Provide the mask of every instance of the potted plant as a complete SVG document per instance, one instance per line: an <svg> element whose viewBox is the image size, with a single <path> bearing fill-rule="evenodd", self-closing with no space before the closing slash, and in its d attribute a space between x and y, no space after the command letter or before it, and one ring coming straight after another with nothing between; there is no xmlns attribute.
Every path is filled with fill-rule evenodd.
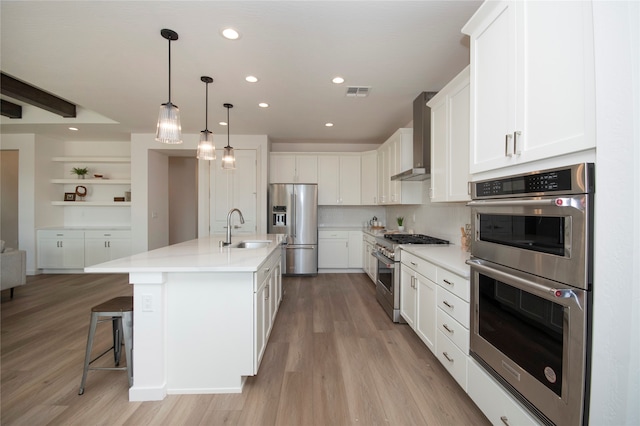
<svg viewBox="0 0 640 426"><path fill-rule="evenodd" d="M88 168L86 167L83 168L75 167L73 169L72 167L71 173L77 175L79 179L84 179L85 177L88 173Z"/></svg>
<svg viewBox="0 0 640 426"><path fill-rule="evenodd" d="M399 231L403 231L404 229L403 222L404 224L404 217L400 216L399 216L396 218L397 222Z"/></svg>

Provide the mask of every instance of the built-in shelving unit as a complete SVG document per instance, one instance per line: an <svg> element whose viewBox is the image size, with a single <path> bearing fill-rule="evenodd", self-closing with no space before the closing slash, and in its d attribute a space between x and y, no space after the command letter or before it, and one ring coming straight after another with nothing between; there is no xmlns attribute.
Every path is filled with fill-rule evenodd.
<svg viewBox="0 0 640 426"><path fill-rule="evenodd" d="M93 164L86 179L80 179L76 177L64 178L54 178L50 179L51 184L65 185L63 192L72 192L73 186L84 186L89 187L90 193L86 201L63 201L61 192L61 200L51 201L51 205L69 207L131 207L131 201L113 201L114 197L123 197L131 185L130 170L131 157L103 156L61 156L51 158L51 162L65 163L65 167L76 167L88 164ZM93 173L100 173L106 177L100 178L94 178ZM97 187L92 190L93 185Z"/></svg>

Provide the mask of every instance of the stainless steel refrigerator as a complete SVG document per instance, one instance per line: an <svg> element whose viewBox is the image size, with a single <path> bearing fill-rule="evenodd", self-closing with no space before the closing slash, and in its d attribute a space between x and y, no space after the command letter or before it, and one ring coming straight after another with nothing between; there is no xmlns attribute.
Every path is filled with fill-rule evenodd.
<svg viewBox="0 0 640 426"><path fill-rule="evenodd" d="M286 242L283 246L282 265L283 275L317 275L318 271L318 193L316 184L270 184L268 194L268 233L287 234Z"/></svg>

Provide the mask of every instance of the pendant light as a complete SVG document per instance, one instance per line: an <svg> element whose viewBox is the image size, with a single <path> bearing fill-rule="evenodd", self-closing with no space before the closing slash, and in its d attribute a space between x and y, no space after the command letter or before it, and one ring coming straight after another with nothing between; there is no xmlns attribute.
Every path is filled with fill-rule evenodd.
<svg viewBox="0 0 640 426"><path fill-rule="evenodd" d="M200 140L197 149L197 159L202 160L215 160L216 157L215 152L215 147L213 141L213 136L212 132L208 130L208 84L213 82L213 78L206 76L202 76L201 79L206 85L205 119L205 130L200 132Z"/></svg>
<svg viewBox="0 0 640 426"><path fill-rule="evenodd" d="M157 124L156 141L168 144L182 144L181 128L179 110L177 106L171 103L171 41L178 40L178 33L169 29L161 29L161 36L169 41L169 86L169 98L168 102L161 105Z"/></svg>
<svg viewBox="0 0 640 426"><path fill-rule="evenodd" d="M230 169L235 169L235 160L234 149L230 145L230 131L229 110L234 107L232 104L226 103L222 105L227 109L227 130L228 134L227 145L226 147L225 145L222 160L222 168L232 170Z"/></svg>

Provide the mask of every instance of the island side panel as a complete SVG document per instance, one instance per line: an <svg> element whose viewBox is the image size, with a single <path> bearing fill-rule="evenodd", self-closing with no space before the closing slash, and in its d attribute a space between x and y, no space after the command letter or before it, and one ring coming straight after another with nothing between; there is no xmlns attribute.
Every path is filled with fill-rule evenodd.
<svg viewBox="0 0 640 426"><path fill-rule="evenodd" d="M130 273L129 280L134 287L133 354L133 385L129 390L129 401L144 401L163 400L167 393L166 365L166 352L165 348L166 332L165 328L166 320L166 289L165 282L167 278L167 274L159 272L155 273Z"/></svg>
<svg viewBox="0 0 640 426"><path fill-rule="evenodd" d="M254 272L230 272L222 273L193 272L191 273L169 273L167 279L167 394L240 393L246 376L253 374L253 312Z"/></svg>

